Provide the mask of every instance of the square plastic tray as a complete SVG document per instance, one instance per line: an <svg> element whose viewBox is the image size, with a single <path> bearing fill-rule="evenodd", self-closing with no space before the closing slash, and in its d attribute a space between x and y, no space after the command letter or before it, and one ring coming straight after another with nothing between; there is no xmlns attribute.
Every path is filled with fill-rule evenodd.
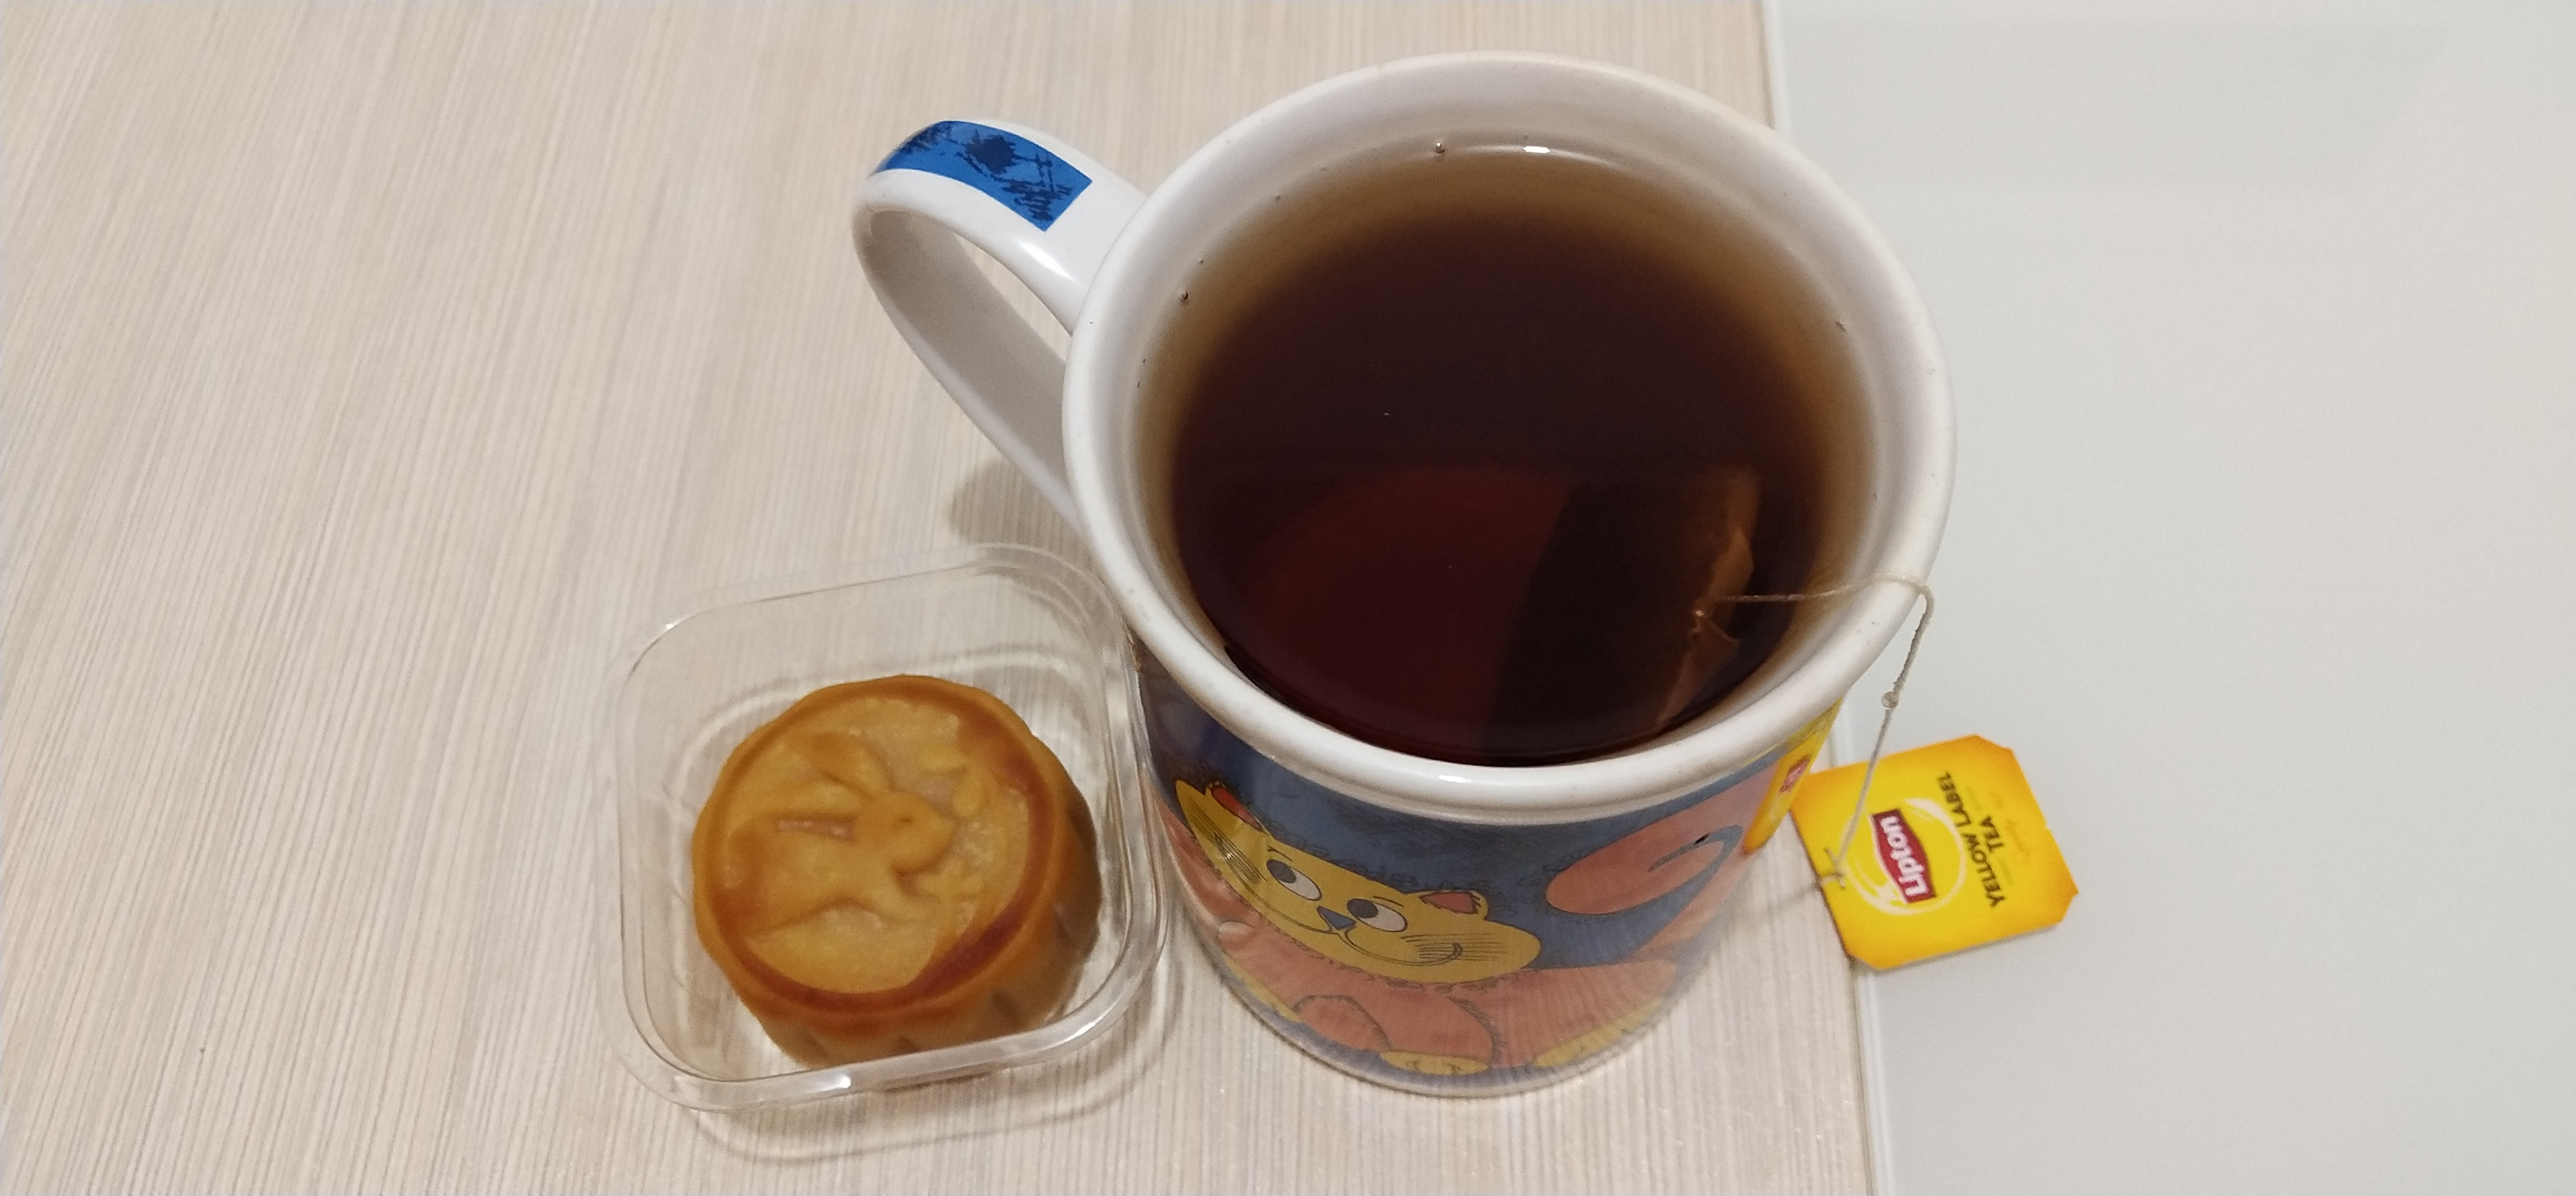
<svg viewBox="0 0 2576 1196"><path fill-rule="evenodd" d="M967 1076L1047 1059L1076 1048L1108 1026L1133 1001L1163 942L1157 870L1146 839L1134 677L1124 628L1095 582L1063 560L1033 549L987 545L843 573L753 585L706 597L655 630L630 659L609 719L607 781L615 811L619 881L604 956L623 1004L608 1027L624 1062L648 1087L679 1104L713 1111L761 1107ZM1046 1023L1014 1035L861 1063L809 1068L775 1047L696 939L691 893L690 837L718 770L737 742L800 697L825 685L897 674L929 674L985 689L1012 707L1062 762L1091 807L1103 893L1096 943L1065 1005Z"/></svg>

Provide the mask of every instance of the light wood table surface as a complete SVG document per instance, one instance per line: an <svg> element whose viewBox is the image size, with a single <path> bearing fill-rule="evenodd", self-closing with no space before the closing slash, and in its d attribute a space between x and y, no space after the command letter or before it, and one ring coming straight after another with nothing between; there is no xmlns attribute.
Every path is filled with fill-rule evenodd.
<svg viewBox="0 0 2576 1196"><path fill-rule="evenodd" d="M1523 1097L1449 1102L1371 1089L1308 1061L1228 999L1195 949L1170 951L1142 1007L1098 1049L1036 1070L731 1118L666 1105L614 1061L596 960L611 877L598 736L619 655L682 596L716 587L975 541L1025 542L1081 560L1081 549L909 356L864 286L845 225L856 181L901 136L936 117L991 116L1058 131L1143 187L1237 116L1306 82L1384 58L1450 48L1545 48L1631 63L1764 112L1760 16L1752 4L1567 2L524 3L11 3L0 18L5 432L5 1179L10 1190L1853 1191L1867 1182L1850 977L1794 851L1770 851L1731 908L1716 964L1645 1041L1580 1079Z"/></svg>

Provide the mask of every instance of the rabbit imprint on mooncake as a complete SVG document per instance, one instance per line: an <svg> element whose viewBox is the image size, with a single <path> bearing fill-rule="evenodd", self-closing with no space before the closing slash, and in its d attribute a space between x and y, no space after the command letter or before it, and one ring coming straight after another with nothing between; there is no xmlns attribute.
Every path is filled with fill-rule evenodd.
<svg viewBox="0 0 2576 1196"><path fill-rule="evenodd" d="M728 758L700 815L691 847L698 938L779 1047L806 1063L849 1063L998 1036L1039 1025L1063 1002L1092 940L1100 892L1087 809L1058 760L1005 704L984 691L933 677L897 676L818 689L748 736Z"/></svg>

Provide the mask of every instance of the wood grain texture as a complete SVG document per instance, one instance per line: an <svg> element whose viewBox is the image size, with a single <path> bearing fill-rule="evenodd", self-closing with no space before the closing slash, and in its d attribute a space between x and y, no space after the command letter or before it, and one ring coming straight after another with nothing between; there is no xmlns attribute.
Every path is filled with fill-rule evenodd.
<svg viewBox="0 0 2576 1196"><path fill-rule="evenodd" d="M1178 943L1142 1010L1103 1048L1048 1068L732 1119L670 1107L625 1076L609 1052L595 963L610 874L598 737L619 654L690 592L974 540L1081 550L908 355L864 287L845 230L855 182L895 139L933 118L980 114L1054 129L1146 187L1230 120L1308 80L1400 54L1469 47L1547 48L1632 63L1761 111L1760 28L1749 3L532 3L12 3L0 12L0 201L5 203L0 536L5 536L5 1179L11 1190L1837 1191L1865 1186L1848 973L1794 852L1771 851L1731 910L1718 963L1646 1042L1582 1079L1525 1097L1448 1103L1371 1089L1308 1062L1223 996L1204 958Z"/></svg>

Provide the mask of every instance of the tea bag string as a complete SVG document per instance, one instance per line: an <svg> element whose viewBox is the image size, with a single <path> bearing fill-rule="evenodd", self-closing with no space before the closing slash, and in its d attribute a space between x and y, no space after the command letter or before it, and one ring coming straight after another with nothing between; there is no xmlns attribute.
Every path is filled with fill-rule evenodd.
<svg viewBox="0 0 2576 1196"><path fill-rule="evenodd" d="M1934 613L1935 601L1932 589L1924 579L1907 574L1881 572L1824 590L1800 594L1736 596L1731 602L1783 603L1840 597L1880 583L1894 583L1906 586L1921 598L1921 609L1899 670L1890 689L1879 698L1883 710L1852 811L1829 861L1831 867L1824 879L1848 888L1848 880L1844 865L1865 811L1867 799L1896 711Z"/></svg>

